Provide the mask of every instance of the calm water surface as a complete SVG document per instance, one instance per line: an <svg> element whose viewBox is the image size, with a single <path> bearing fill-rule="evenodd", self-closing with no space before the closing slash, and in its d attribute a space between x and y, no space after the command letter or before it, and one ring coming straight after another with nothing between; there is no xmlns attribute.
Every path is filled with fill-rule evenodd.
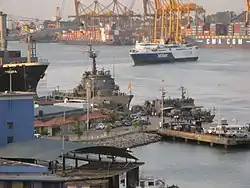
<svg viewBox="0 0 250 188"><path fill-rule="evenodd" d="M153 99L160 96L160 89L163 85L160 80L164 80L164 86L167 90L169 96L179 96L181 92L177 89L182 85L188 89L189 96L195 98L197 105L202 105L208 108L216 107L218 117L228 119L229 123L232 119L236 119L243 123L250 122L249 110L250 106L250 99L249 95L250 91L250 51L241 49L201 49L200 54L200 60L197 62L133 67L133 64L128 54L130 47L99 46L95 49L101 52L97 61L99 69L103 67L109 69L114 73L116 80L122 91L128 92L127 86L130 81L132 84L132 90L135 96L132 103L135 104L141 103L147 99ZM250 187L250 151L233 151L229 152L221 150L200 146L173 143L158 143L134 149L134 153L142 160L147 162L142 171L146 173L162 177L172 183L177 183L183 188L241 188ZM55 44L38 44L38 55L43 58L51 60L51 64L48 69L46 77L39 85L39 93L44 95L48 93L59 85L62 90L70 90L78 84L84 71L91 70L91 60L87 58L86 47L79 48L79 46L66 46ZM12 43L10 48L26 48L26 44Z"/></svg>

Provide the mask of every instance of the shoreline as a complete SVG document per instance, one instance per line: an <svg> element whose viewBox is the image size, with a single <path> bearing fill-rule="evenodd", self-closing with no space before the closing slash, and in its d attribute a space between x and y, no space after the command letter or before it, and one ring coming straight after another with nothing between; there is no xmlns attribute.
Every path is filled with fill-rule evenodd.
<svg viewBox="0 0 250 188"><path fill-rule="evenodd" d="M95 145L100 146L109 146L121 148L126 148L124 149L130 148L134 148L158 142L162 140L162 137L159 135L155 133L139 132L132 132L127 134L114 136L112 137L101 138L97 140L89 140L83 141L86 143Z"/></svg>

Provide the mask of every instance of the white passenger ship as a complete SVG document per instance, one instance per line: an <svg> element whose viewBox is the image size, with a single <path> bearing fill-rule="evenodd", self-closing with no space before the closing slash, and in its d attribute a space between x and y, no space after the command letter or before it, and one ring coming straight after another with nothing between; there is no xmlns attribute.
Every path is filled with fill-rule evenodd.
<svg viewBox="0 0 250 188"><path fill-rule="evenodd" d="M134 62L134 65L139 65L154 64L163 63L180 62L193 61L197 61L198 59L198 48L196 45L188 44L164 44L163 42L159 43L147 43L143 42L143 43L136 42L136 43L135 47L131 50L130 49L129 53L132 58Z"/></svg>

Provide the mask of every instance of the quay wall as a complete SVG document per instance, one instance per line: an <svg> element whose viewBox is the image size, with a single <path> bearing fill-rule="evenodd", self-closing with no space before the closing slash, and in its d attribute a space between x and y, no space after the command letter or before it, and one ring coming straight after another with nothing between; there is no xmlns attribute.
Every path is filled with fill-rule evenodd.
<svg viewBox="0 0 250 188"><path fill-rule="evenodd" d="M158 135L153 133L141 132L136 132L138 133L124 134L126 135L117 136L110 138L103 139L92 141L90 140L86 142L94 145L111 146L121 148L134 148L140 146L146 145L151 143L155 143L156 142L161 141L161 136Z"/></svg>
<svg viewBox="0 0 250 188"><path fill-rule="evenodd" d="M227 137L216 135L201 134L186 132L178 131L167 129L160 129L156 132L164 138L169 138L174 141L178 139L181 139L186 141L184 142L192 141L196 141L198 145L199 144L202 142L202 143L206 143L210 144L210 146L216 145L220 145L225 147L226 148L230 146L235 146L250 145L250 138L235 138Z"/></svg>

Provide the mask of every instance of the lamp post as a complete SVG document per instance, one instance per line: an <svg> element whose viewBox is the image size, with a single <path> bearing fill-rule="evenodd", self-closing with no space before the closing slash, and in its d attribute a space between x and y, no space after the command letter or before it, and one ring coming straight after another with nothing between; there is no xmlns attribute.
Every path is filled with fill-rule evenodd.
<svg viewBox="0 0 250 188"><path fill-rule="evenodd" d="M9 92L12 92L12 74L17 73L14 69L13 71L11 68L7 71L5 72L9 74Z"/></svg>
<svg viewBox="0 0 250 188"><path fill-rule="evenodd" d="M88 137L89 125L89 99L90 95L89 97L90 88L90 84L88 81L86 85L87 87L87 97L86 95L87 99L87 120L86 125L87 123L86 130L87 128L86 132L87 130L87 135Z"/></svg>

